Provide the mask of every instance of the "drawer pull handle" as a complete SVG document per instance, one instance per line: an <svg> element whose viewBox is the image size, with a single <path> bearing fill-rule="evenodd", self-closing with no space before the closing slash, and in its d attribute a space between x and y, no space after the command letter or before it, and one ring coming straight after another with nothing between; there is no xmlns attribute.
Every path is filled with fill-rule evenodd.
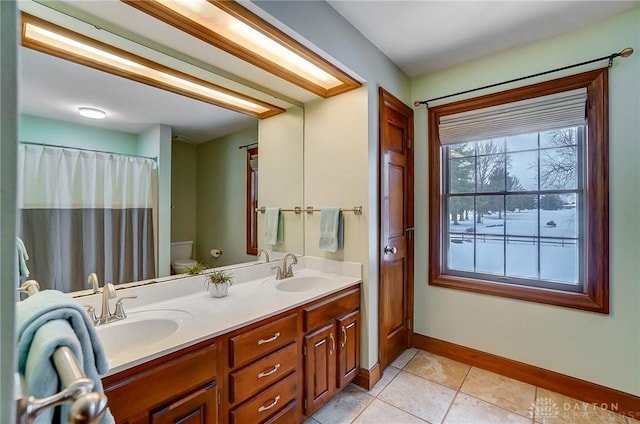
<svg viewBox="0 0 640 424"><path fill-rule="evenodd" d="M268 410L274 407L278 402L280 398L280 395L277 395L274 399L272 403L266 406L260 406L258 409L258 413L263 412Z"/></svg>
<svg viewBox="0 0 640 424"><path fill-rule="evenodd" d="M273 374L278 370L281 365L279 363L275 365L271 370L267 371L260 372L258 375L258 378L262 378Z"/></svg>
<svg viewBox="0 0 640 424"><path fill-rule="evenodd" d="M336 346L335 337L334 339L333 333L330 333L330 339L332 343L332 348L331 348L329 353L332 354L335 352Z"/></svg>
<svg viewBox="0 0 640 424"><path fill-rule="evenodd" d="M280 332L276 332L273 337L265 339L261 339L256 343L259 345L260 345L272 342L276 340L280 335Z"/></svg>
<svg viewBox="0 0 640 424"><path fill-rule="evenodd" d="M343 338L341 345L342 348L344 348L347 342L347 334L346 330L344 326L341 327Z"/></svg>

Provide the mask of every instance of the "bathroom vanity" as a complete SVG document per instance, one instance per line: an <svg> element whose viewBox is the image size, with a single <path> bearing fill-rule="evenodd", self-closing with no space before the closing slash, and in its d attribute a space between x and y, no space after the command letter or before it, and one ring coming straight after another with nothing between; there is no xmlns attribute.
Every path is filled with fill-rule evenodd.
<svg viewBox="0 0 640 424"><path fill-rule="evenodd" d="M276 280L271 276L234 284L227 299L211 299L200 284L202 277L195 277L179 282L187 291L199 286L198 292L175 298L131 307L130 323L136 323L137 316L172 308L187 310L194 317L183 321L179 330L150 346L134 346L127 352L110 354L108 342L105 347L109 357L111 373L102 379L111 410L118 423L227 423L234 424L257 423L301 423L357 377L360 367L360 325L361 279L359 275L333 274L305 268L290 279ZM147 333L155 331L150 324ZM144 338L150 336L140 335L141 345Z"/></svg>

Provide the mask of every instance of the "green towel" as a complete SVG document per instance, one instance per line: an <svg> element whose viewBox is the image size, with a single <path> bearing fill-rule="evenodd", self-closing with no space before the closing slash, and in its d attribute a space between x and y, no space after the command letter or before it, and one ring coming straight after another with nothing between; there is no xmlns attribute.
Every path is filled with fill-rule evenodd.
<svg viewBox="0 0 640 424"><path fill-rule="evenodd" d="M283 233L284 221L283 214L281 213L280 208L266 208L265 213L265 234L264 243L267 244L274 245L282 243L284 239L284 231Z"/></svg>
<svg viewBox="0 0 640 424"><path fill-rule="evenodd" d="M342 215L340 208L335 207L321 208L320 228L319 248L324 251L335 252L343 247L344 232L343 228Z"/></svg>

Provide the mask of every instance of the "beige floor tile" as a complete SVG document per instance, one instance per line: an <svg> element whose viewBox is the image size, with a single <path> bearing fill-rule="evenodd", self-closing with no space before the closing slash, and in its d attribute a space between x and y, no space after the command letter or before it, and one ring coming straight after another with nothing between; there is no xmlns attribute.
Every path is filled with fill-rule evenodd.
<svg viewBox="0 0 640 424"><path fill-rule="evenodd" d="M618 414L572 398L538 387L536 401L534 407L535 421L539 423L550 424L607 424L611 423L624 424L627 422L626 418Z"/></svg>
<svg viewBox="0 0 640 424"><path fill-rule="evenodd" d="M342 424L350 423L376 398L361 390L351 383L311 417L321 424Z"/></svg>
<svg viewBox="0 0 640 424"><path fill-rule="evenodd" d="M531 419L503 409L491 404L459 392L444 421L445 424L531 424Z"/></svg>
<svg viewBox="0 0 640 424"><path fill-rule="evenodd" d="M456 393L455 391L446 387L406 372L401 371L387 386L380 394L377 398L433 424L440 424Z"/></svg>
<svg viewBox="0 0 640 424"><path fill-rule="evenodd" d="M423 424L427 422L420 419L391 405L376 399L357 417L353 424L403 424Z"/></svg>
<svg viewBox="0 0 640 424"><path fill-rule="evenodd" d="M415 374L427 379L457 390L459 389L471 367L469 365L427 352L419 351L415 355L404 368L405 371Z"/></svg>
<svg viewBox="0 0 640 424"><path fill-rule="evenodd" d="M519 414L525 416L529 414L535 399L535 386L509 378L487 371L478 368L472 367L464 381L460 391L493 404L500 407Z"/></svg>
<svg viewBox="0 0 640 424"><path fill-rule="evenodd" d="M401 369L409 362L418 351L418 350L414 348L410 348L406 350L395 359L391 364L391 366Z"/></svg>
<svg viewBox="0 0 640 424"><path fill-rule="evenodd" d="M385 388L400 371L397 367L389 366L384 370L382 377L374 386L371 390L367 392L369 394L373 396L378 396L381 391Z"/></svg>

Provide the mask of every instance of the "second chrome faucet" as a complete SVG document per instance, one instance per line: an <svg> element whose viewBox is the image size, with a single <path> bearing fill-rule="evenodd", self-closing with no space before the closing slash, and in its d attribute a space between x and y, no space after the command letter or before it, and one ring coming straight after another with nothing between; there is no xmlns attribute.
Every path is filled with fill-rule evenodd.
<svg viewBox="0 0 640 424"><path fill-rule="evenodd" d="M276 270L276 280L279 280L292 277L294 276L292 266L293 265L298 263L297 257L292 253L287 253L283 259L282 268L276 266L271 268ZM287 259L291 257L292 261L291 264L287 265Z"/></svg>

